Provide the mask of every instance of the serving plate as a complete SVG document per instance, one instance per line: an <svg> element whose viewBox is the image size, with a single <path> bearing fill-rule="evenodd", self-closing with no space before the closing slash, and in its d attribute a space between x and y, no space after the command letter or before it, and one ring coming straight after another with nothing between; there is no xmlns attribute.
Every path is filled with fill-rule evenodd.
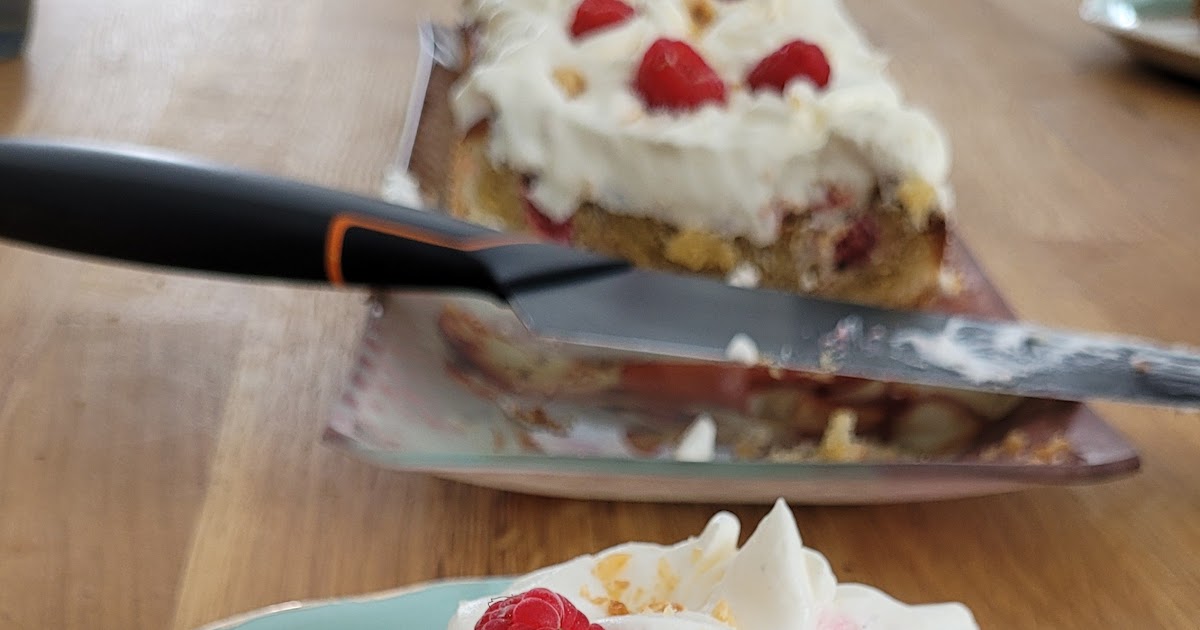
<svg viewBox="0 0 1200 630"><path fill-rule="evenodd" d="M665 402L638 398L640 406L618 405L587 388L604 379L589 370L614 364L648 366L661 382L686 380L683 374L717 374L716 383L738 378L735 366L689 365L634 353L601 352L529 338L507 307L480 295L408 292L376 295L353 373L327 427L326 441L356 456L387 468L425 472L482 486L529 493L585 499L689 502L768 503L782 497L794 504L859 504L906 502L1006 492L1039 485L1097 482L1136 472L1140 462L1133 448L1084 404L1032 400L990 425L958 455L940 459L860 462L790 461L738 456L735 447L721 446L709 461L676 461L672 456L692 416ZM455 30L426 24L422 30L422 51L396 171L389 179L403 195L417 193L432 207L441 207L453 135L447 95L455 76ZM571 376L569 392L520 391L521 378L499 383L476 364L464 365L461 349L448 342L448 330L463 330L490 344L510 339L503 352L533 356L532 365L557 364ZM961 291L931 308L995 317L1012 317L1012 313L963 244L954 242L948 256L961 281ZM1019 454L997 458L985 456L1016 429L1023 433L1030 453L1058 438L1071 445L1069 456L1050 462L1035 462Z"/></svg>
<svg viewBox="0 0 1200 630"><path fill-rule="evenodd" d="M1080 14L1084 21L1114 37L1135 59L1178 75L1200 81L1200 22L1193 14L1193 3L1189 0L1087 0L1080 6Z"/></svg>
<svg viewBox="0 0 1200 630"><path fill-rule="evenodd" d="M440 630L446 627L456 610L459 602L499 594L511 583L511 578L499 577L482 579L465 579L430 582L362 597L303 602L291 602L268 607L204 626L198 630L382 630L412 629Z"/></svg>

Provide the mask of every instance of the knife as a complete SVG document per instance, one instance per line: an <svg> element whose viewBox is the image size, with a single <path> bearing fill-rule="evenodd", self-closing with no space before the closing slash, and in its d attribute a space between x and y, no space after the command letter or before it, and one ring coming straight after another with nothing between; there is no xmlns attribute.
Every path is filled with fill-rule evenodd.
<svg viewBox="0 0 1200 630"><path fill-rule="evenodd" d="M738 288L707 278L639 269L615 259L521 235L498 232L441 215L295 181L230 168L152 149L33 139L0 139L0 237L73 253L191 271L391 289L462 289L485 292L508 303L534 335L571 343L689 359L725 361L733 339L752 340L763 362L789 371L828 372L877 380L1074 401L1107 399L1163 406L1200 407L1200 354L1194 349L1129 338L1062 331L1026 324L870 307L769 290Z"/></svg>

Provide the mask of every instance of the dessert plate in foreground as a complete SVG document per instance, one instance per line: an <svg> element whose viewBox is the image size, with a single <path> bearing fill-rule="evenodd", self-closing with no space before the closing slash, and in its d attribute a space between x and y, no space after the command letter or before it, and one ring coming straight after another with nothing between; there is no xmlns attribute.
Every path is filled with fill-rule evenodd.
<svg viewBox="0 0 1200 630"><path fill-rule="evenodd" d="M632 542L535 571L515 579L444 582L360 599L308 604L288 603L207 627L201 630L311 630L333 627L349 630L380 630L401 627L456 630L543 627L577 630L690 630L809 628L816 630L908 629L975 630L977 626L969 608L959 603L904 604L873 587L861 584L839 584L825 556L804 545L792 513L780 500L739 549L740 522L726 511L715 515L701 533L671 546Z"/></svg>

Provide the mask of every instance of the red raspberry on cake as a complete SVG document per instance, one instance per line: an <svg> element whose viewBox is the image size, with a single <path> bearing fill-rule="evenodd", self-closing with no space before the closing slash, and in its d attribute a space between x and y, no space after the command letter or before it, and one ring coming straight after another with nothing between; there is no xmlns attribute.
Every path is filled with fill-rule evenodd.
<svg viewBox="0 0 1200 630"><path fill-rule="evenodd" d="M548 217L525 196L521 199L525 210L527 222L537 234L547 240L569 245L572 233L572 226L570 221L563 223L557 223Z"/></svg>
<svg viewBox="0 0 1200 630"><path fill-rule="evenodd" d="M593 624L565 598L547 589L536 588L529 591L497 600L491 603L475 626L475 630L603 630L599 625Z"/></svg>
<svg viewBox="0 0 1200 630"><path fill-rule="evenodd" d="M651 45L644 55L635 78L635 89L649 109L682 112L695 110L708 103L726 103L726 85L698 52L685 42L661 37Z"/></svg>
<svg viewBox="0 0 1200 630"><path fill-rule="evenodd" d="M572 225L570 220L562 223L556 222L545 214L530 199L530 190L534 181L532 177L523 176L521 186L521 201L527 223L539 236L548 240L569 245L572 234Z"/></svg>
<svg viewBox="0 0 1200 630"><path fill-rule="evenodd" d="M749 73L746 81L751 90L769 89L782 93L789 82L799 77L807 78L819 89L827 86L830 78L831 70L827 59L821 48L804 40L796 39L786 44L760 61Z"/></svg>
<svg viewBox="0 0 1200 630"><path fill-rule="evenodd" d="M879 224L872 216L862 216L849 226L845 233L836 244L834 257L836 267L841 270L867 262L879 239Z"/></svg>
<svg viewBox="0 0 1200 630"><path fill-rule="evenodd" d="M633 8L620 0L583 0L576 9L570 28L573 37L577 38L594 31L611 27L624 22L633 16L635 12Z"/></svg>

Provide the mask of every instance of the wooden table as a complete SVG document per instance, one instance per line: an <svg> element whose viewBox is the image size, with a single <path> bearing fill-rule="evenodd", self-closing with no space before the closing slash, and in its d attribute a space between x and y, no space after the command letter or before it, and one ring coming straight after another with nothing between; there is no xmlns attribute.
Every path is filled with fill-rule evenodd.
<svg viewBox="0 0 1200 630"><path fill-rule="evenodd" d="M363 314L362 295L197 279L98 265L0 245L0 627L13 630L187 628L274 602L362 593L442 577L521 572L632 538L667 542L694 533L720 507L586 503L512 495L368 467L318 444L325 413L340 388ZM1195 306L1200 302L1200 89L1131 68L1116 45L1079 23L1075 1L854 0L852 7L878 44L890 50L900 82L943 120L954 140L959 229L1022 315L1046 322L1200 343ZM398 139L412 71L417 21L453 12L439 0L292 0L42 0L27 60L0 64L0 129L10 133L85 137L162 146L355 191L374 193ZM827 554L841 579L876 584L905 601L965 601L985 628L1194 628L1200 612L1200 417L1110 405L1101 410L1136 443L1146 459L1141 475L1103 486L1046 489L993 498L870 508L796 508L806 541ZM765 507L734 509L753 524Z"/></svg>

